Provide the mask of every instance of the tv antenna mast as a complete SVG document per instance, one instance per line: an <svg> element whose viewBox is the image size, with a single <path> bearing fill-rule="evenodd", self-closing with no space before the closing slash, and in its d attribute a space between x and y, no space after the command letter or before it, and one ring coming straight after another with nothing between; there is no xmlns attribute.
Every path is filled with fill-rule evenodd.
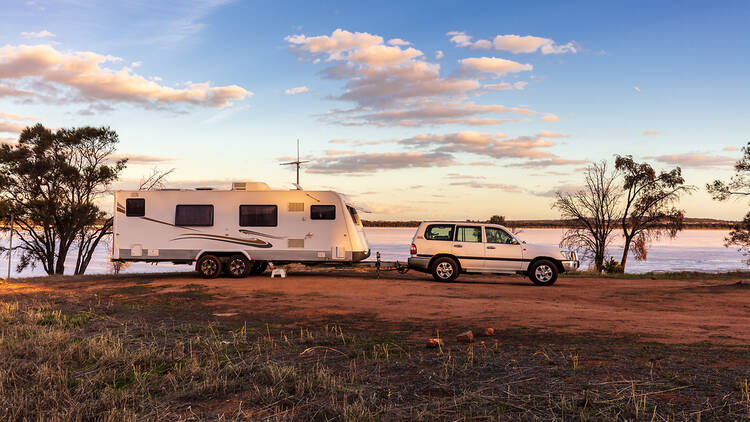
<svg viewBox="0 0 750 422"><path fill-rule="evenodd" d="M280 164L283 165L295 165L296 167L296 182L295 186L298 190L302 190L300 184L299 174L301 165L309 162L309 160L301 161L300 162L299 149L299 139L297 139L297 157L296 161L289 162Z"/></svg>

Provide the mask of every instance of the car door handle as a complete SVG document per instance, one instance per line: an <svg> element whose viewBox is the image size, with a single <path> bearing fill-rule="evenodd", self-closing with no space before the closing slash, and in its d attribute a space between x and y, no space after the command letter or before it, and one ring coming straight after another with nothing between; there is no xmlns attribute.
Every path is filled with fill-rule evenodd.
<svg viewBox="0 0 750 422"><path fill-rule="evenodd" d="M495 246L487 246L487 249L496 249Z"/></svg>
<svg viewBox="0 0 750 422"><path fill-rule="evenodd" d="M459 248L460 248L463 246L459 244L455 244L452 246Z"/></svg>

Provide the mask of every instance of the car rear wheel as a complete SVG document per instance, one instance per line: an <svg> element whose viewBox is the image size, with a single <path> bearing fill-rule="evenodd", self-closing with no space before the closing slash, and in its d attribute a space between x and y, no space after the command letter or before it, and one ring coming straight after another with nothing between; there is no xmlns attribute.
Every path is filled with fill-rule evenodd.
<svg viewBox="0 0 750 422"><path fill-rule="evenodd" d="M458 277L459 273L458 265L454 259L447 257L437 259L432 266L432 274L434 279L438 281L445 282L449 282L454 280Z"/></svg>
<svg viewBox="0 0 750 422"><path fill-rule="evenodd" d="M236 254L229 257L226 270L229 276L235 278L241 278L247 276L251 268L252 264L248 258L241 254Z"/></svg>
<svg viewBox="0 0 750 422"><path fill-rule="evenodd" d="M550 286L556 282L558 275L558 271L557 267L554 263L547 260L539 260L532 264L529 270L529 277L534 284L542 286Z"/></svg>
<svg viewBox="0 0 750 422"><path fill-rule="evenodd" d="M221 274L222 268L221 262L217 256L211 255L203 255L196 263L196 270L201 277L209 279L216 278Z"/></svg>

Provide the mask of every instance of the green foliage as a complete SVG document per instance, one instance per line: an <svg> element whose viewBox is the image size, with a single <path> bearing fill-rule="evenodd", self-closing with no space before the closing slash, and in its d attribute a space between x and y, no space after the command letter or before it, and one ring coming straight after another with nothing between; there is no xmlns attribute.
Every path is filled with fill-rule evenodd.
<svg viewBox="0 0 750 422"><path fill-rule="evenodd" d="M504 225L506 221L505 216L495 215L494 215L487 221L489 222L487 223L494 224Z"/></svg>
<svg viewBox="0 0 750 422"><path fill-rule="evenodd" d="M75 244L78 252L75 274L84 272L97 244L111 227L111 222L95 202L117 178L125 167L126 160L113 160L111 157L119 140L117 134L108 128L83 127L53 131L38 124L27 128L21 133L17 144L0 146L0 204L5 216L15 214L16 224L13 229L19 240L21 257L17 270L40 263L48 274L63 274L67 254Z"/></svg>
<svg viewBox="0 0 750 422"><path fill-rule="evenodd" d="M605 261L603 268L603 271L607 274L615 274L624 273L624 267L612 257L610 257L609 260Z"/></svg>

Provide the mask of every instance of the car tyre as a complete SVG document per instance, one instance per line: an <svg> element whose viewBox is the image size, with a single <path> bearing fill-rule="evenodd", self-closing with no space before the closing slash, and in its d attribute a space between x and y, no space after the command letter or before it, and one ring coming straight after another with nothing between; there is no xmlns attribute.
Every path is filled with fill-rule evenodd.
<svg viewBox="0 0 750 422"><path fill-rule="evenodd" d="M252 266L250 270L250 275L259 275L265 272L268 267L268 262L264 261L255 261Z"/></svg>
<svg viewBox="0 0 750 422"><path fill-rule="evenodd" d="M455 280L459 274L459 268L457 262L453 259L449 257L443 257L434 261L431 270L434 280L442 282L450 282Z"/></svg>
<svg viewBox="0 0 750 422"><path fill-rule="evenodd" d="M218 277L222 271L222 267L220 259L216 256L212 255L203 255L196 263L196 270L202 278L212 279Z"/></svg>
<svg viewBox="0 0 750 422"><path fill-rule="evenodd" d="M228 275L233 278L239 278L246 277L252 268L252 264L248 258L242 254L236 254L229 257L226 266L226 270Z"/></svg>
<svg viewBox="0 0 750 422"><path fill-rule="evenodd" d="M554 263L548 260L540 260L533 263L529 269L529 273L528 274L530 279L535 285L544 286L550 286L555 283L558 277L558 268Z"/></svg>

